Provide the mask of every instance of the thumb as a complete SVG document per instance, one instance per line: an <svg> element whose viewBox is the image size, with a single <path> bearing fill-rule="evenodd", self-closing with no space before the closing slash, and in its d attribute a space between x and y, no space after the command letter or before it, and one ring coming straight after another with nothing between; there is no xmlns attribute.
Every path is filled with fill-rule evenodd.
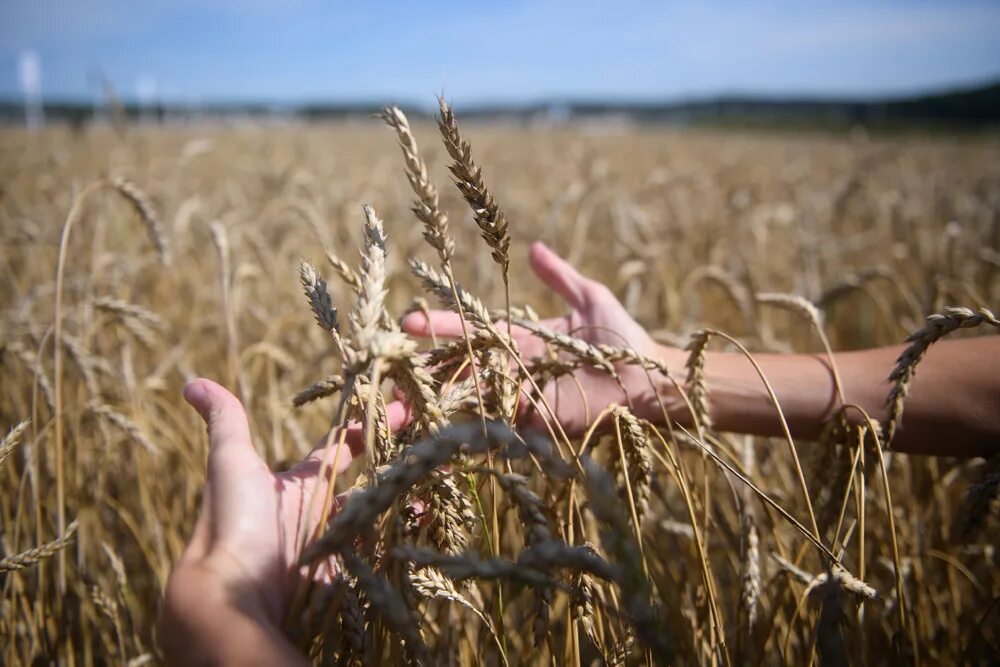
<svg viewBox="0 0 1000 667"><path fill-rule="evenodd" d="M541 242L534 242L531 247L529 258L530 264L533 270L548 287L560 295L572 309L580 309L584 307L586 300L586 292L589 281L579 273L576 269Z"/></svg>
<svg viewBox="0 0 1000 667"><path fill-rule="evenodd" d="M210 447L209 456L209 476L212 477L218 470L246 469L247 467L260 465L260 459L252 443L246 413L240 401L225 388L211 380L200 378L188 382L183 389L184 398L200 414L207 427Z"/></svg>

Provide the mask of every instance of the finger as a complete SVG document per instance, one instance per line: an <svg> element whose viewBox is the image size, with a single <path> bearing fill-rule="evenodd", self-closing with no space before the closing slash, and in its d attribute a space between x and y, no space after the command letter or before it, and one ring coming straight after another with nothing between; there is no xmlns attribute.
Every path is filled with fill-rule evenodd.
<svg viewBox="0 0 1000 667"><path fill-rule="evenodd" d="M328 465L333 466L335 459L337 472L343 472L357 456L362 455L365 445L365 424L361 422L350 422L342 432L335 430L325 436L322 442L305 457L302 462L293 468L301 470L303 465L314 467L328 457ZM412 413L410 407L401 401L393 401L385 406L386 418L390 432L396 432L406 427L412 420ZM338 444L342 436L347 447L337 455ZM379 428L376 423L372 428Z"/></svg>
<svg viewBox="0 0 1000 667"><path fill-rule="evenodd" d="M209 456L209 474L210 478L222 468L235 473L257 467L262 464L261 460L252 443L246 414L242 405L236 397L222 386L208 379L200 378L191 381L184 387L183 394L188 403L200 414L207 427L210 447Z"/></svg>
<svg viewBox="0 0 1000 667"><path fill-rule="evenodd" d="M539 321L539 325L545 328L558 333L568 333L570 329L570 318L565 316L564 317L552 318Z"/></svg>
<svg viewBox="0 0 1000 667"><path fill-rule="evenodd" d="M410 335L429 338L432 334L443 337L462 337L463 331L461 319L457 313L444 310L431 310L429 319L423 312L417 311L409 313L402 319L401 326L403 330ZM470 329L472 325L467 325Z"/></svg>
<svg viewBox="0 0 1000 667"><path fill-rule="evenodd" d="M394 401L385 405L386 420L389 431L394 433L406 427L412 420L412 413L409 405L401 401ZM351 447L352 454L359 455L363 452L365 441L365 424L361 422L352 422L347 426L346 435L346 441ZM378 428L377 424L372 428Z"/></svg>
<svg viewBox="0 0 1000 667"><path fill-rule="evenodd" d="M563 297L569 306L574 309L581 309L585 304L586 300L585 296L588 280L579 273L576 269L541 242L534 242L531 247L529 258L532 269L547 286Z"/></svg>
<svg viewBox="0 0 1000 667"><path fill-rule="evenodd" d="M459 338L463 336L461 320L458 314L450 311L436 310L430 312L430 320L424 313L417 311L406 315L401 322L401 326L404 331L412 336L429 337L433 334L446 338ZM527 357L544 351L544 347L534 334L525 328L514 326L512 330L512 336ZM567 332L567 323L563 318L543 321L542 325L563 333ZM506 325L498 324L498 328L502 331L506 331ZM467 329L471 330L473 326L469 324Z"/></svg>

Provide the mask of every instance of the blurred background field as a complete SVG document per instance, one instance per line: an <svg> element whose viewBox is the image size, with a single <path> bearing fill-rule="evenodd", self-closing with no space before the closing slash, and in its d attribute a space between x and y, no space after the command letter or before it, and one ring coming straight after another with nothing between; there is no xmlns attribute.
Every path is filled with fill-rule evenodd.
<svg viewBox="0 0 1000 667"><path fill-rule="evenodd" d="M163 267L136 211L110 192L91 197L69 243L64 300L64 403L67 449L67 515L81 524L68 552L66 597L57 594L53 559L3 579L4 661L11 665L70 646L81 662L142 658L152 651L151 624L167 573L192 528L204 473L203 428L178 393L185 379L202 374L237 389L247 406L258 447L275 466L300 457L324 430L330 407L290 408L292 394L337 366L301 300L296 270L302 256L322 267L327 250L355 263L362 201L378 205L390 239L389 304L399 314L420 291L404 265L409 256L430 257L408 209L408 191L390 132L374 122L301 127L190 128L76 132L56 128L32 134L10 128L0 133L3 228L3 424L32 419L21 446L3 470L3 545L8 554L55 538L52 433L54 282L59 233L76 195L96 178L125 175L144 190L171 246L172 264ZM819 351L818 343L796 316L745 301L750 291L794 291L822 305L835 350L899 343L930 313L950 304L996 303L1000 278L1000 147L995 140L909 136L904 139L581 127L533 128L473 124L468 131L512 224L513 302L533 304L544 317L560 310L527 273L526 243L540 238L616 291L637 319L664 341L680 344L701 325L722 328L756 349ZM955 543L952 527L960 502L979 464L901 458L892 472L898 525L923 659L955 664L996 647L998 622L990 604L999 590L992 531L967 544ZM455 274L490 305L502 306L502 285L455 190L441 189L458 243ZM797 499L783 452L762 446L757 482L793 508ZM737 520L721 508L712 552L739 554ZM448 184L432 126L416 126L437 183ZM872 564L890 558L883 517L870 512ZM683 537L653 530L659 552L684 552ZM869 581L891 597L892 568L873 565ZM785 622L796 601L777 592L765 604ZM112 298L149 312L141 318L98 305ZM778 539L794 538L779 524L762 538L762 554ZM876 604L890 638L892 597ZM805 630L787 659L804 660L809 641ZM335 302L349 308L349 291L331 279ZM658 520L684 521L668 501ZM782 571L764 558L765 582ZM671 564L680 576L692 562L682 557ZM697 585L690 583L686 593L696 605ZM776 646L761 653L781 662ZM802 443L803 457L815 454L812 444ZM210 223L225 232L213 240Z"/></svg>

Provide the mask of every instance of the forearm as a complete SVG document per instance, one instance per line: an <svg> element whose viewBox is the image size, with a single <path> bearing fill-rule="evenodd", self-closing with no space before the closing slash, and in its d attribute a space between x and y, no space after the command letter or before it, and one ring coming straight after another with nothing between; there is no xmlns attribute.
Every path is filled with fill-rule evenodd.
<svg viewBox="0 0 1000 667"><path fill-rule="evenodd" d="M993 336L976 339L938 343L928 352L912 383L902 421L892 445L896 451L951 456L989 456L1000 448L1000 375L995 371L1000 352L1000 339ZM793 437L811 439L818 437L824 424L840 405L832 370L825 355L785 354L761 354L753 356L774 392ZM710 413L718 430L769 436L782 436L781 424L771 399L756 369L745 356L739 353L708 352L705 367ZM835 359L843 387L845 403L857 405L878 422L887 416L886 399L892 386L887 379L903 346L835 354ZM676 407L672 414L682 422L690 420L686 407ZM859 411L849 411L848 418L857 424L862 420Z"/></svg>
<svg viewBox="0 0 1000 667"><path fill-rule="evenodd" d="M235 586L220 579L216 573L198 564L181 564L171 577L161 611L157 638L169 665L306 665L304 657L292 646L266 614L258 601Z"/></svg>

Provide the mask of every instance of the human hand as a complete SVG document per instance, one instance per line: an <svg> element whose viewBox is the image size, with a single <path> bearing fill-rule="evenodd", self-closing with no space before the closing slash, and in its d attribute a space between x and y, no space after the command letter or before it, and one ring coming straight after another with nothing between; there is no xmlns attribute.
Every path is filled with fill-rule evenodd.
<svg viewBox="0 0 1000 667"><path fill-rule="evenodd" d="M223 387L209 380L197 379L184 386L184 397L206 421L209 440L208 470L201 511L191 539L169 579L160 616L158 639L170 664L228 663L233 664L294 664L303 660L278 629L299 584L309 573L297 565L304 537L312 537L320 522L330 480L320 474L326 457L328 471L343 471L364 446L361 426L349 426L343 434L337 433L307 455L302 461L284 473L272 473L252 445L247 417L240 401ZM404 407L397 403L387 410L391 428L398 429L407 421ZM329 562L316 575L328 581L333 573ZM328 510L332 518L337 503Z"/></svg>
<svg viewBox="0 0 1000 667"><path fill-rule="evenodd" d="M543 321L541 325L559 333L567 333L592 344L602 344L633 349L641 355L662 361L670 368L683 368L683 352L656 344L642 326L631 317L611 291L603 284L585 277L541 242L532 244L529 258L532 269L545 285L562 297L570 311L566 316ZM659 373L649 374L637 365L615 364L621 383L604 371L590 367L583 367L548 384L542 393L568 435L578 435L585 431L599 412L610 404L631 404L639 415L655 421L660 413L657 396L672 392L671 384ZM430 312L430 320L421 312L410 313L402 321L403 330L414 336L431 336L459 337L463 334L458 314L448 311L438 310ZM514 327L512 333L525 359L546 354L546 343L526 329ZM545 417L536 412L532 418L538 422Z"/></svg>

